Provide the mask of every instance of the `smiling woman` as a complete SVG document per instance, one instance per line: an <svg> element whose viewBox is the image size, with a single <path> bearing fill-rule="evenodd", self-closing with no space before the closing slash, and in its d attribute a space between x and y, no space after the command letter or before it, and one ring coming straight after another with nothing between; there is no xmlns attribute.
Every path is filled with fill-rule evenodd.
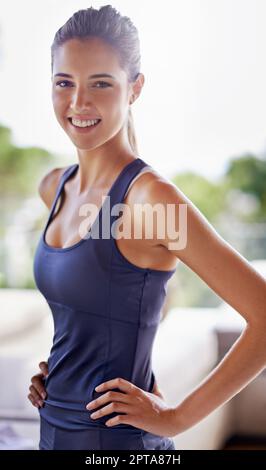
<svg viewBox="0 0 266 470"><path fill-rule="evenodd" d="M40 407L41 425L40 449L82 449L91 450L174 449L173 436L188 429L234 396L262 371L266 363L265 333L266 329L266 282L235 249L223 240L200 212L178 188L158 175L137 153L130 125L130 105L140 96L145 77L140 71L139 41L136 29L128 17L123 17L108 4L96 11L93 7L75 13L57 32L52 47L52 101L57 120L77 149L79 163L54 170L43 178L39 188L40 194L50 211L48 219L38 245L34 260L34 273L37 286L47 300L53 316L55 328L52 347L47 363L42 364L42 373L33 377L29 397L32 403ZM178 405L169 407L158 389L151 363L152 348L167 290L167 282L175 272L178 259L182 261L204 280L210 287L245 318L247 325L241 336L211 374ZM118 215L111 211L117 203L129 207L119 219L120 225L133 228L135 237L128 233L122 239L119 233L99 233L99 237L78 238L81 213L88 201L100 208L90 228L112 226ZM159 224L153 225L153 210L148 221L149 237L143 236L142 212L134 210L136 204L157 210L159 204ZM98 203L107 192L110 211ZM172 243L176 230L178 234L178 243ZM55 209L60 196L62 201L56 214ZM169 206L174 209L166 221Z"/></svg>
<svg viewBox="0 0 266 470"><path fill-rule="evenodd" d="M144 76L139 71L140 65L139 44L136 30L129 18L125 17L120 22L111 6L100 8L97 20L94 8L86 9L87 18L90 14L87 24L77 21L75 25L75 33L71 30L69 21L68 27L59 29L51 49L52 57L52 79L53 87L52 94L55 113L57 118L63 128L67 133L70 129L66 127L66 119L101 119L104 123L105 128L101 132L105 132L113 128L114 122L117 128L127 117L127 137L132 148L137 154L137 148L131 110L124 107L124 100L128 98L133 86L133 93L130 97L130 105L138 95L144 82ZM83 94L90 90L90 98L94 105L94 109L89 112L82 107ZM109 15L109 31L106 35L105 16ZM75 145L77 144L73 130L68 134ZM80 113L74 113L72 109L80 109ZM99 69L99 59L103 69ZM98 72L88 74L88 70ZM102 112L99 117L99 108ZM68 110L65 115L66 105ZM72 100L72 105L68 104ZM121 114L122 110L126 114Z"/></svg>
<svg viewBox="0 0 266 470"><path fill-rule="evenodd" d="M89 200L97 205L104 188L108 188L111 208L123 201L133 204L143 185L158 178L152 171L142 176L145 182L131 184L148 166L137 154L130 106L139 95L144 82L144 76L140 72L140 57L137 31L129 18L123 17L109 4L97 10L92 7L75 13L56 33L52 47L52 101L57 120L77 149L79 162L65 169L57 169L45 176L38 189L50 211L48 219L35 254L34 269L36 284L48 302L54 319L54 334L53 343L47 363L42 363L42 373L33 377L29 397L32 403L39 408L41 421L40 450L71 449L97 450L102 449L174 449L173 441L170 437L174 411L166 405L156 383L151 364L152 346L166 292L166 283L175 271L176 258L160 246L137 240L115 240L113 235L108 239L85 238L77 240L80 207ZM165 427L153 433L130 421L130 415L141 413L137 402L141 397L154 420L159 414ZM86 406L88 402L98 397L109 398L110 408L100 415L93 415ZM112 391L109 395L95 388L104 381L110 381ZM103 218L104 211L100 208L95 222ZM62 202L55 217L55 208L61 195ZM113 416L120 420L114 424L110 422ZM111 225L114 216L109 215Z"/></svg>

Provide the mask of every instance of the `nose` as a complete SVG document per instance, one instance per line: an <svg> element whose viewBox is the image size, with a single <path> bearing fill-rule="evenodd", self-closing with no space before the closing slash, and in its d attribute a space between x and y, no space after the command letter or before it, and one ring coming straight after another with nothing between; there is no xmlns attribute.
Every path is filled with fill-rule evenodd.
<svg viewBox="0 0 266 470"><path fill-rule="evenodd" d="M83 110L87 107L91 108L91 103L89 93L87 87L79 87L77 86L74 91L72 95L72 101L71 99L72 109L78 114L83 114Z"/></svg>

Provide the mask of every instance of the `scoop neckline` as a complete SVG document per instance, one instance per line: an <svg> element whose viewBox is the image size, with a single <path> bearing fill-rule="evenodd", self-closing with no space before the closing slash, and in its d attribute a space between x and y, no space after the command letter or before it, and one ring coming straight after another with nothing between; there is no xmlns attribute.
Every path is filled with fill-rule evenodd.
<svg viewBox="0 0 266 470"><path fill-rule="evenodd" d="M48 251L63 252L69 251L76 248L89 239L87 238L83 238L74 244L68 247L54 247L48 244L45 239L46 233L51 222L51 219L54 213L57 201L60 196L65 184L76 172L80 165L77 162L72 168L70 167L71 170L67 176L64 180L59 192L55 198L50 212L48 218L47 223L42 233L42 242L44 246ZM112 192L114 187L118 182L123 175L125 171L138 161L142 161L140 157L134 159L124 166L124 167L113 182L106 196L106 197L110 196L111 192ZM103 206L105 204L106 198L98 211L97 215L91 227L90 226L90 231L92 231L94 226L99 222L102 214ZM59 185L62 183L60 181Z"/></svg>
<svg viewBox="0 0 266 470"><path fill-rule="evenodd" d="M77 162L72 168L70 167L71 170L63 182L63 183L57 196L56 196L44 230L43 230L41 239L44 247L47 251L54 252L63 253L75 249L88 240L88 238L83 238L74 244L68 247L63 248L61 247L54 247L46 243L45 237L48 227L51 221L50 219L53 215L58 199L63 189L65 184L69 179L76 172L80 165ZM176 271L177 267L170 270L161 270L154 268L145 268L138 266L131 262L121 253L116 244L114 239L111 237L112 245L120 259L124 262L130 267L137 271L144 273L148 273L162 275L173 275ZM114 181L106 196L110 196L113 189L123 175L126 170L137 161L144 161L139 157L130 162L123 168ZM100 218L102 215L103 205L105 204L105 200L100 208L94 221L90 229L90 232L96 223L100 222Z"/></svg>

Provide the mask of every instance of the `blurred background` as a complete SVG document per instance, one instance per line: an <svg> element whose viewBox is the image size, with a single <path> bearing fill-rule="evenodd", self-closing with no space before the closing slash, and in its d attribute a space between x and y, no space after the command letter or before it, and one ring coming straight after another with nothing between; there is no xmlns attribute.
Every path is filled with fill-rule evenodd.
<svg viewBox="0 0 266 470"><path fill-rule="evenodd" d="M142 72L145 77L145 84L141 95L132 108L139 152L139 156L179 187L202 212L221 235L248 260L265 272L266 248L266 107L265 99L266 67L265 57L266 31L265 27L266 5L265 0L171 0L147 2L124 0L111 3L122 14L130 17L139 31L142 60ZM0 279L1 309L5 320L2 332L2 367L7 367L7 358L21 356L16 347L12 348L12 338L17 346L20 333L40 324L38 317L30 321L29 304L41 306L42 301L33 280L33 256L40 235L49 214L40 198L37 190L41 177L52 168L77 162L76 150L57 122L53 112L51 98L51 67L50 48L55 32L77 10L91 6L98 8L107 3L102 1L61 0L44 2L33 0L18 1L10 0L2 6L0 13ZM214 319L217 311L221 311L225 303L199 277L180 262L177 270L170 282L163 314L186 312L212 312ZM44 342L43 351L37 350L32 363L36 368L48 343ZM5 417L26 419L26 414L18 410ZM23 304L25 298L25 319L19 317ZM0 397L0 406L5 409L3 405L5 397Z"/></svg>

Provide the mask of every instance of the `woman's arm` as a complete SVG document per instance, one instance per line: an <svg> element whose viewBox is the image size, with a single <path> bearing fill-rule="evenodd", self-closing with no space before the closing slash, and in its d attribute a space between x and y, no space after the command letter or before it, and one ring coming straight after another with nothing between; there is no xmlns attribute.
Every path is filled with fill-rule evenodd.
<svg viewBox="0 0 266 470"><path fill-rule="evenodd" d="M174 185L155 176L143 185L138 192L138 204L148 204L148 244L156 246L160 245L169 250L193 270L220 296L241 314L247 322L246 328L222 361L192 393L176 406L170 407L162 399L142 390L134 384L120 377L116 377L97 386L97 392L104 392L99 398L88 403L86 407L89 411L98 408L91 416L92 420L115 412L116 416L106 421L105 426L115 426L121 423L128 424L161 436L173 436L188 429L235 395L249 383L266 366L266 283L264 278L258 274L246 260L224 240L219 235L198 210ZM137 216L134 215L134 232L143 234L142 215L137 211ZM180 231L180 245L169 245L174 242L168 234L176 230ZM166 209L169 203L174 210L168 220L163 215L161 209L162 203ZM159 210L159 217L154 218L149 205L154 208L157 203ZM168 229L162 237L162 223L168 224ZM160 221L160 232L158 232L156 223L151 227L153 220ZM111 390L117 388L124 393ZM184 214L184 204L186 208L186 218ZM145 212L145 226L147 226L147 221ZM183 208L179 214L179 207Z"/></svg>
<svg viewBox="0 0 266 470"><path fill-rule="evenodd" d="M218 365L197 388L184 399L176 408L176 412L177 432L182 432L194 425L208 415L217 408L228 401L244 388L253 379L264 369L266 363L265 352L265 336L266 330L265 326L260 329L255 326L247 325L244 331L224 358Z"/></svg>
<svg viewBox="0 0 266 470"><path fill-rule="evenodd" d="M243 316L247 323L245 328L241 335L230 350L219 364L196 389L191 392L176 408L177 432L182 432L194 425L218 407L228 401L239 392L263 370L266 364L266 280L248 263L249 262L224 240L220 236L201 213L185 195L172 184L157 181L149 187L147 196L152 204L164 201L164 205L169 204L175 204L175 221L173 216L167 221L171 230L179 230L182 241L179 248L170 251L203 279L209 287ZM154 230L154 243L159 242L168 250L173 240L167 236L162 240L157 237L156 227ZM180 204L186 204L186 217L179 212Z"/></svg>

